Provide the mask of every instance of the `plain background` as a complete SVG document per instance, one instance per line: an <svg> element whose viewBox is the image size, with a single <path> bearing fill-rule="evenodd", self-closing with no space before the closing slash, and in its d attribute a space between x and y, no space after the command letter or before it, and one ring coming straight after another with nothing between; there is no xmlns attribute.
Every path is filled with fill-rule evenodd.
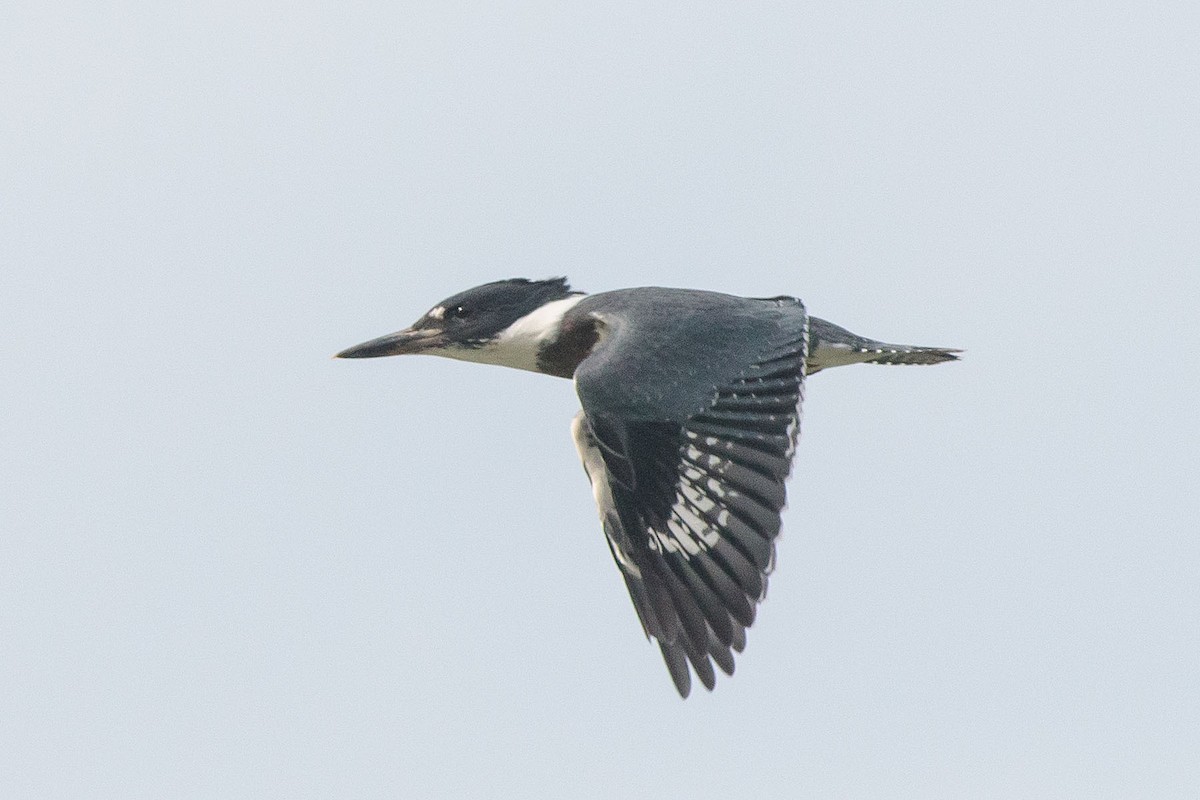
<svg viewBox="0 0 1200 800"><path fill-rule="evenodd" d="M9 798L650 797L1196 797L1200 791L1200 430L1195 409L1200 322L1200 13L1193 2L845 3L17 3L0 10L0 515L0 793ZM334 351L406 325L443 297L490 279L567 274L585 291L651 284L802 297L812 312L870 337L967 349L963 363L929 368L844 368L812 379L776 574L736 676L681 703L640 628L604 542L567 427L577 405L569 381L433 359L334 362Z"/></svg>

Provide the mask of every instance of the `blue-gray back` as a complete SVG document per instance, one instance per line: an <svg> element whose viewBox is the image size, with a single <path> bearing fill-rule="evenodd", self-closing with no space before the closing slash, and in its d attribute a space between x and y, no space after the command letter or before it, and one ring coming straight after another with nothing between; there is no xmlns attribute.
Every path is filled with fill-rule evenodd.
<svg viewBox="0 0 1200 800"><path fill-rule="evenodd" d="M599 413L630 419L683 420L707 407L719 388L744 375L747 369L803 337L807 318L802 303L794 298L752 299L712 292L651 287L611 291L588 296L569 312L568 317L598 316L604 323L602 338L574 375L583 408L590 414Z"/></svg>

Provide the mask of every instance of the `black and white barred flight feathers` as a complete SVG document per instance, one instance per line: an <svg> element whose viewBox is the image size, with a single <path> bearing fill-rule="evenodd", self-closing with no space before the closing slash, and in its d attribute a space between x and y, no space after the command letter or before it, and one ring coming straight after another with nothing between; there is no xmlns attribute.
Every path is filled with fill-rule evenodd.
<svg viewBox="0 0 1200 800"><path fill-rule="evenodd" d="M638 288L587 295L571 290L564 279L533 281L517 279L486 284L445 299L408 328L338 353L344 359L422 353L514 367L573 379L582 407L571 427L593 493L605 536L647 637L656 640L677 691L687 697L693 672L708 690L715 686L715 668L731 675L773 567L788 477L796 444L806 377L822 369L853 363L929 364L958 359L955 349L891 345L858 336L808 314L800 301L790 297L756 299L688 289Z"/></svg>

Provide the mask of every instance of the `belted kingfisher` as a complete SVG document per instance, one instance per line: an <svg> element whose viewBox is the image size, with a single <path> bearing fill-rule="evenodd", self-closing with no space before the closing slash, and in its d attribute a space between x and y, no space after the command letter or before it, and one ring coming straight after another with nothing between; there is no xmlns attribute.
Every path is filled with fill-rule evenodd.
<svg viewBox="0 0 1200 800"><path fill-rule="evenodd" d="M715 684L713 663L729 676L734 672L733 651L741 652L758 603L764 598L786 499L785 485L797 441L805 378L822 369L855 363L928 364L957 360L958 349L893 345L865 338L808 314L802 302L794 297L746 298L706 291L649 287L588 294L572 290L564 277L547 280L510 279L481 285L442 300L408 328L338 352L339 358L367 358L406 354L427 354L510 367L573 379L582 408L572 422L572 433L592 489L605 536L648 639L655 638L679 695L689 695L692 670L709 691Z"/></svg>

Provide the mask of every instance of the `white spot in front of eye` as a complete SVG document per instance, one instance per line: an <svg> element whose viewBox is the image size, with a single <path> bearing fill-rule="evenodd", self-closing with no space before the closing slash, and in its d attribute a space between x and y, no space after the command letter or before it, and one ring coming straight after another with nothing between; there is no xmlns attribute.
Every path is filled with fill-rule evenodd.
<svg viewBox="0 0 1200 800"><path fill-rule="evenodd" d="M426 316L432 319L439 320L443 319L445 314L446 309L442 306L438 306L429 311Z"/></svg>

